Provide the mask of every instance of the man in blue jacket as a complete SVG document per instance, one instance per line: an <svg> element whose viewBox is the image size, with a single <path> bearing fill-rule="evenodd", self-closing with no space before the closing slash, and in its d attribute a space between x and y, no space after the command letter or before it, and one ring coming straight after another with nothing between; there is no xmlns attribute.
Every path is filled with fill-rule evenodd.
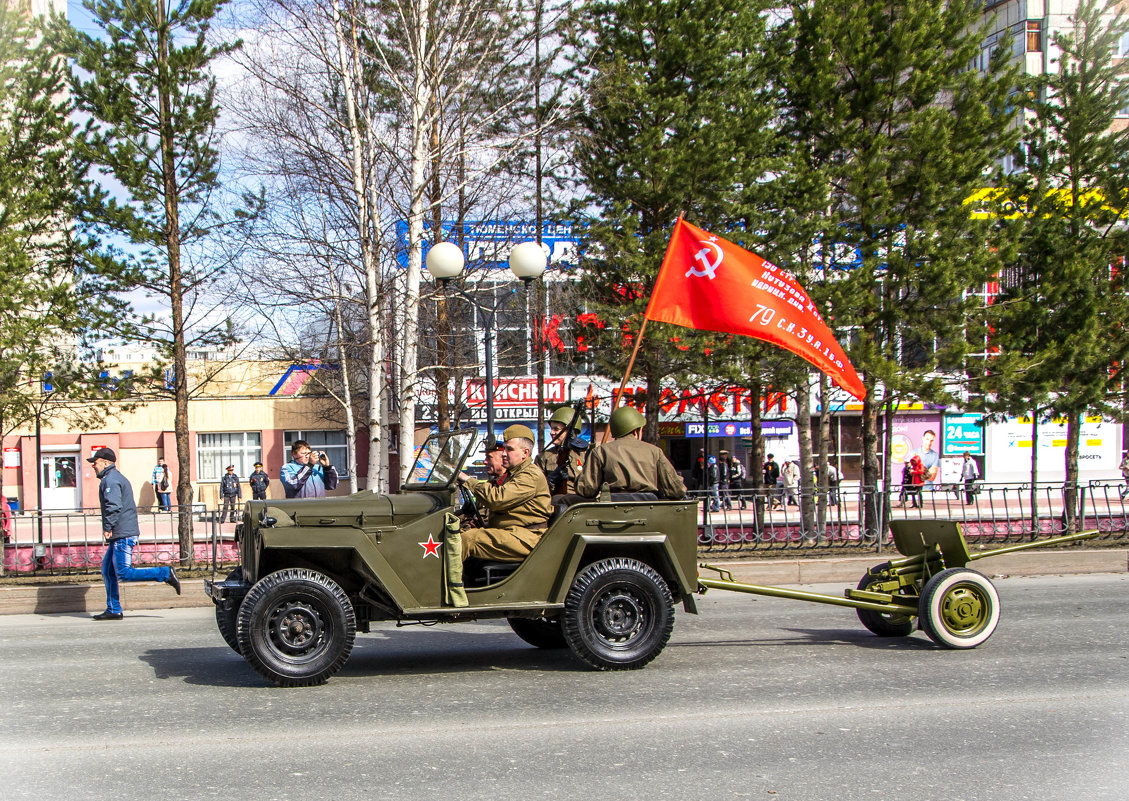
<svg viewBox="0 0 1129 801"><path fill-rule="evenodd" d="M325 497L326 491L337 488L339 479L336 469L330 464L327 454L313 452L306 440L296 440L291 447L291 461L284 465L280 472L280 480L283 485L286 498Z"/></svg>
<svg viewBox="0 0 1129 801"><path fill-rule="evenodd" d="M103 613L93 616L94 621L121 620L123 615L119 594L119 581L157 581L170 584L179 596L182 588L173 567L134 568L132 564L132 553L140 534L135 501L131 484L116 468L116 455L112 449L100 448L87 461L92 464L96 474L100 480L99 495L103 535L107 545L101 567L107 598L107 608Z"/></svg>

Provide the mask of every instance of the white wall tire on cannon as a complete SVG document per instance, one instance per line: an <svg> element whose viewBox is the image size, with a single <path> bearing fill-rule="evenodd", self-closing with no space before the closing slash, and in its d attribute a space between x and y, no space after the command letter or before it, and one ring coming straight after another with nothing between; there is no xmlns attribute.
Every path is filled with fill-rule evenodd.
<svg viewBox="0 0 1129 801"><path fill-rule="evenodd" d="M269 574L251 588L240 607L237 620L237 635L241 653L256 672L280 686L295 687L323 684L342 667L349 657L355 639L356 621L353 607L344 591L329 577L310 569L290 568Z"/></svg>
<svg viewBox="0 0 1129 801"><path fill-rule="evenodd" d="M965 568L946 569L929 579L922 592L919 608L919 622L923 631L937 644L950 649L970 649L982 644L992 635L999 621L1000 605L998 594L990 580L979 572Z"/></svg>
<svg viewBox="0 0 1129 801"><path fill-rule="evenodd" d="M574 654L589 666L602 670L624 670L641 668L650 662L663 650L672 632L674 619L673 598L667 582L653 568L637 560L625 558L612 558L592 563L578 572L565 599L562 622L565 638Z"/></svg>

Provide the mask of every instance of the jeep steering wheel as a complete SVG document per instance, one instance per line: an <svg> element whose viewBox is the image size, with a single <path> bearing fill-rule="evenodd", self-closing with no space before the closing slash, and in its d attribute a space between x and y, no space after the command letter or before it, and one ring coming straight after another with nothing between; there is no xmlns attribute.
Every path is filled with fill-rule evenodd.
<svg viewBox="0 0 1129 801"><path fill-rule="evenodd" d="M484 527L485 525L473 493L460 483L458 486L459 498L460 502L459 515L464 518L474 527Z"/></svg>

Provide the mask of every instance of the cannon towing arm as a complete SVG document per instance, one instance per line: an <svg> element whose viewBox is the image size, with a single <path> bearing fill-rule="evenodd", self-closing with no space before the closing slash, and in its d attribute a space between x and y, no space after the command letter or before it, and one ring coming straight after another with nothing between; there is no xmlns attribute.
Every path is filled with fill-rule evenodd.
<svg viewBox="0 0 1129 801"><path fill-rule="evenodd" d="M970 554L958 524L952 521L897 521L892 525L896 547L904 556L873 567L864 574L857 587L836 595L780 587L736 582L730 571L716 565L699 563L699 593L715 589L854 608L863 624L878 636L906 636L919 626L941 646L960 649L974 647L987 639L994 630L999 616L999 600L988 577L966 567L968 562L992 556L1088 539L1098 536L1098 531L1089 531ZM714 571L718 578L702 577L701 571Z"/></svg>

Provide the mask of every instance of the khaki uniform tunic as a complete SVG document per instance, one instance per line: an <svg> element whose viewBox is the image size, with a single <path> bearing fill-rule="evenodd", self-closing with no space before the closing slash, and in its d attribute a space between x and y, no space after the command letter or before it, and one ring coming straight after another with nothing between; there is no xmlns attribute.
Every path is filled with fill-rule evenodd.
<svg viewBox="0 0 1129 801"><path fill-rule="evenodd" d="M597 496L602 483L608 482L611 492L653 492L663 499L678 500L686 497L686 488L681 478L659 448L634 437L617 439L596 448L589 454L577 483L577 494L591 498Z"/></svg>
<svg viewBox="0 0 1129 801"><path fill-rule="evenodd" d="M583 466L583 461L577 452L571 451L568 456L568 467L565 494L576 494L576 483ZM550 445L537 456L536 465L545 473L546 477L557 469L559 445ZM550 487L551 492L554 487Z"/></svg>
<svg viewBox="0 0 1129 801"><path fill-rule="evenodd" d="M518 465L510 467L503 482L496 486L489 482L469 477L464 485L489 512L490 527L465 529L462 533L462 558L475 557L499 561L520 561L526 557L537 543L545 529L552 510L549 489L544 475L530 458Z"/></svg>

